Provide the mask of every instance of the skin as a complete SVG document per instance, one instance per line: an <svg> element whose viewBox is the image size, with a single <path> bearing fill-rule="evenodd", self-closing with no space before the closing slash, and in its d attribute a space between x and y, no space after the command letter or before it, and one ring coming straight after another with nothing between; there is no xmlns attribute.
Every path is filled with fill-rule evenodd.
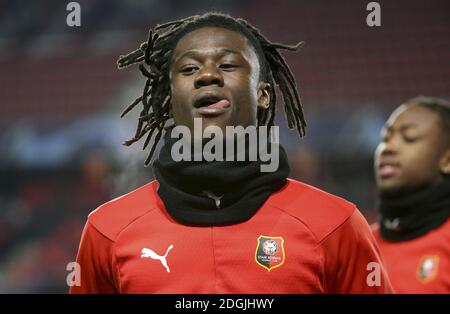
<svg viewBox="0 0 450 314"><path fill-rule="evenodd" d="M195 30L182 37L177 44L172 57L170 71L172 106L172 114L176 125L185 125L193 132L194 118L202 118L203 131L209 125L219 126L225 133L225 126L244 126L257 125L257 107L267 108L270 100L268 84L259 79L260 65L253 46L246 38L238 32L218 27L204 27ZM206 95L212 95L228 102L228 106L218 112L211 112L204 108L195 108L196 100Z"/></svg>
<svg viewBox="0 0 450 314"><path fill-rule="evenodd" d="M375 172L377 185L383 195L396 195L410 193L439 182L443 178L443 173L450 174L450 149L447 142L448 136L442 126L440 118L436 112L416 104L403 104L393 112L385 124L382 131L382 139L375 152Z"/></svg>

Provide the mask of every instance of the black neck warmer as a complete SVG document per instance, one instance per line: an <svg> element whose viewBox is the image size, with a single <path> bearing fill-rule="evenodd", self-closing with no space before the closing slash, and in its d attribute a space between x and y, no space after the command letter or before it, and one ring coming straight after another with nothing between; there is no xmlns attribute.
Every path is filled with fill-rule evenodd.
<svg viewBox="0 0 450 314"><path fill-rule="evenodd" d="M279 151L279 166L275 172L261 172L260 167L262 163L259 158L255 161L230 161L174 161L171 154L171 148L178 139L171 138L171 128L167 128L164 137L164 144L161 149L159 156L153 164L154 174L159 184L158 193L171 217L183 224L197 226L211 226L236 224L250 219L264 203L270 195L284 186L289 172L288 160L285 152L281 145L277 144Z"/></svg>
<svg viewBox="0 0 450 314"><path fill-rule="evenodd" d="M380 225L380 231L382 236L385 240L393 242L410 240L423 235L428 232L442 225L450 216L450 178L446 177L437 184L433 185L422 190L405 196L395 197L380 196L379 207L381 216Z"/></svg>

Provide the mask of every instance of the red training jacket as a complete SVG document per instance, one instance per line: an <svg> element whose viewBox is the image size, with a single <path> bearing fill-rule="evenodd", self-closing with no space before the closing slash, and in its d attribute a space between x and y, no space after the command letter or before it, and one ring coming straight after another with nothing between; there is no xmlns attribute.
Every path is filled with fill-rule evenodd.
<svg viewBox="0 0 450 314"><path fill-rule="evenodd" d="M420 237L411 240L399 242L389 242L383 239L380 234L378 225L374 225L373 229L374 235L377 241L384 259L386 267L395 291L399 293L450 293L450 218L444 224Z"/></svg>
<svg viewBox="0 0 450 314"><path fill-rule="evenodd" d="M69 293L279 293L388 293L392 291L389 280L384 270L377 246L366 221L354 205L342 199L305 184L289 179L284 187L271 195L251 219L235 225L207 227L193 227L180 224L170 217L157 193L158 181L153 181L130 193L104 204L91 213L84 229L77 258L81 268L81 286L72 286ZM368 263L376 263L375 274Z"/></svg>

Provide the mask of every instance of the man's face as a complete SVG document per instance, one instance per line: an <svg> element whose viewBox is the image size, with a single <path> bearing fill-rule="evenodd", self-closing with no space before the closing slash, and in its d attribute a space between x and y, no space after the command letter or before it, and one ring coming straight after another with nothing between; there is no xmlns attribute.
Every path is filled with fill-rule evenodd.
<svg viewBox="0 0 450 314"><path fill-rule="evenodd" d="M445 135L438 114L426 108L412 104L404 104L392 113L382 130L382 139L375 152L375 171L377 184L381 192L388 195L411 192L439 181L441 177L440 170L440 161L443 156L446 146L444 142Z"/></svg>
<svg viewBox="0 0 450 314"><path fill-rule="evenodd" d="M218 27L203 27L189 33L180 39L173 53L170 70L172 105L172 113L176 125L185 125L193 132L194 118L202 118L203 129L210 125L219 126L224 132L226 126L235 126L240 125L244 127L257 124L257 106L267 107L269 100L268 84L259 81L260 64L253 47L244 36L238 32Z"/></svg>

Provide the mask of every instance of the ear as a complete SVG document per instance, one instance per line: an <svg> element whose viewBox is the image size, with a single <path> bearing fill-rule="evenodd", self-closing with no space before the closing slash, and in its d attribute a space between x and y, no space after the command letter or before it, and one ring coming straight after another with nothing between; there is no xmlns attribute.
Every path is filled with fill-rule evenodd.
<svg viewBox="0 0 450 314"><path fill-rule="evenodd" d="M260 107L262 109L266 109L269 107L270 101L270 94L269 87L270 89L270 84L265 82L260 82L258 86L258 90L257 94L258 100L258 107Z"/></svg>
<svg viewBox="0 0 450 314"><path fill-rule="evenodd" d="M442 173L446 175L450 175L450 148L449 148L445 150L441 157L439 161L439 168L441 172Z"/></svg>

